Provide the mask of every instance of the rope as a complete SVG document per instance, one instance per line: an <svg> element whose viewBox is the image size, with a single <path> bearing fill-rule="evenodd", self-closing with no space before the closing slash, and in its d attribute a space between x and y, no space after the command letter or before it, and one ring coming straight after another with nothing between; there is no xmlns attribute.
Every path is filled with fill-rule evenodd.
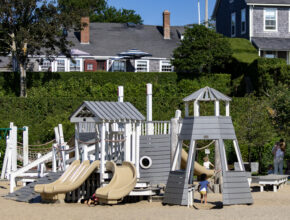
<svg viewBox="0 0 290 220"><path fill-rule="evenodd" d="M54 139L50 141L43 144L35 145L27 145L30 147L38 147L45 146L54 142L56 140ZM18 144L23 145L23 143L17 142Z"/></svg>
<svg viewBox="0 0 290 220"><path fill-rule="evenodd" d="M215 140L212 141L212 142L205 146L198 148L195 149L199 151L207 148L215 142ZM183 145L189 148L189 146L184 143L183 144Z"/></svg>

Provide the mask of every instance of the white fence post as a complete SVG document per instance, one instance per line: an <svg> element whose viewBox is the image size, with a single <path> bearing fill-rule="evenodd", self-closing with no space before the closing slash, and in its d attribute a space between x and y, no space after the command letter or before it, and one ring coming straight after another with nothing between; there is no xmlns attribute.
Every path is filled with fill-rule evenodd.
<svg viewBox="0 0 290 220"><path fill-rule="evenodd" d="M58 145L57 144L53 144L52 151L53 155L52 153L52 171L55 172L57 171L57 160L56 162L57 156L56 158L57 151L57 147Z"/></svg>
<svg viewBox="0 0 290 220"><path fill-rule="evenodd" d="M146 101L147 105L147 132L146 130L147 135L153 135L154 133L154 127L152 123L152 84L148 83L147 85L146 83L147 89L147 97Z"/></svg>
<svg viewBox="0 0 290 220"><path fill-rule="evenodd" d="M15 126L13 126L11 131L12 135L11 134L12 138L11 144L12 150L12 171L16 171L17 169L17 127Z"/></svg>
<svg viewBox="0 0 290 220"><path fill-rule="evenodd" d="M124 98L124 87L122 86L118 86L118 102L123 102Z"/></svg>
<svg viewBox="0 0 290 220"><path fill-rule="evenodd" d="M23 131L23 165L25 166L29 163L29 159L28 155L29 151L28 146L29 141L28 128L27 126L23 127L24 130Z"/></svg>

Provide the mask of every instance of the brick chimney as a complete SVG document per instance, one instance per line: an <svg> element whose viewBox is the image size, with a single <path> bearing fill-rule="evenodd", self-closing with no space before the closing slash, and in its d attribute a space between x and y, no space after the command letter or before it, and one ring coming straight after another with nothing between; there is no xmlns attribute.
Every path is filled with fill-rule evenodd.
<svg viewBox="0 0 290 220"><path fill-rule="evenodd" d="M163 29L164 39L170 39L170 12L167 10L166 9L163 13Z"/></svg>
<svg viewBox="0 0 290 220"><path fill-rule="evenodd" d="M82 27L84 23L86 24L82 29L80 34L80 38L81 44L89 44L90 42L90 31L89 24L90 26L90 21L89 17L82 17L81 19L81 23Z"/></svg>

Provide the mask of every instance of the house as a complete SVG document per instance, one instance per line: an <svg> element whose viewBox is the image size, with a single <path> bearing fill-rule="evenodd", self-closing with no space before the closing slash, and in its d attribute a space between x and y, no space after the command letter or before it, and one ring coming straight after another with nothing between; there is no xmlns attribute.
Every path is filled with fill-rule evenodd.
<svg viewBox="0 0 290 220"><path fill-rule="evenodd" d="M282 58L286 60L289 65L290 63L290 0L217 0L212 17L216 19L216 31L228 37L248 38L258 50L261 57L274 58Z"/></svg>
<svg viewBox="0 0 290 220"><path fill-rule="evenodd" d="M75 62L64 56L58 56L53 61L47 60L43 57L42 62L35 62L42 57L37 57L31 58L31 66L33 71L42 71L63 72L78 71L82 72L95 71L113 71L136 72L168 72L173 71L173 67L170 62L173 54L173 50L179 45L184 30L184 26L170 26L170 14L167 10L163 12L163 26L143 25L138 25L130 23L125 24L119 23L90 23L89 17L82 18L82 22L90 24L79 32L68 32L68 40L73 42L74 45L71 49L71 54ZM150 54L153 56L133 59L123 58L117 54L131 49L137 49Z"/></svg>

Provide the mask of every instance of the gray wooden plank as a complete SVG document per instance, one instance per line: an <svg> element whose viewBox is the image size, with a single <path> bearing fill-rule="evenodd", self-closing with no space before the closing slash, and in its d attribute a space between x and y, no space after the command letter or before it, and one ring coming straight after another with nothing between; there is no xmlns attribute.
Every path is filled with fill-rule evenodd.
<svg viewBox="0 0 290 220"><path fill-rule="evenodd" d="M223 186L225 188L244 188L242 187L248 188L249 186L247 182L243 182L241 183L224 183Z"/></svg>
<svg viewBox="0 0 290 220"><path fill-rule="evenodd" d="M223 205L228 205L243 204L252 204L253 202L253 200L251 199L246 198L244 199L233 199L229 200L227 199L223 200Z"/></svg>
<svg viewBox="0 0 290 220"><path fill-rule="evenodd" d="M248 182L246 177L228 177L223 179L224 183L231 183L246 182L247 183Z"/></svg>
<svg viewBox="0 0 290 220"><path fill-rule="evenodd" d="M250 188L249 187L247 188L243 187L245 188L242 187L240 188L224 188L223 191L224 194L231 193L245 193L250 192Z"/></svg>
<svg viewBox="0 0 290 220"><path fill-rule="evenodd" d="M242 171L240 171L228 172L230 171L226 172L225 173L224 177L246 177L246 173Z"/></svg>
<svg viewBox="0 0 290 220"><path fill-rule="evenodd" d="M223 194L223 198L228 199L245 199L249 198L247 199L252 199L252 197L250 193L232 193L228 194Z"/></svg>

